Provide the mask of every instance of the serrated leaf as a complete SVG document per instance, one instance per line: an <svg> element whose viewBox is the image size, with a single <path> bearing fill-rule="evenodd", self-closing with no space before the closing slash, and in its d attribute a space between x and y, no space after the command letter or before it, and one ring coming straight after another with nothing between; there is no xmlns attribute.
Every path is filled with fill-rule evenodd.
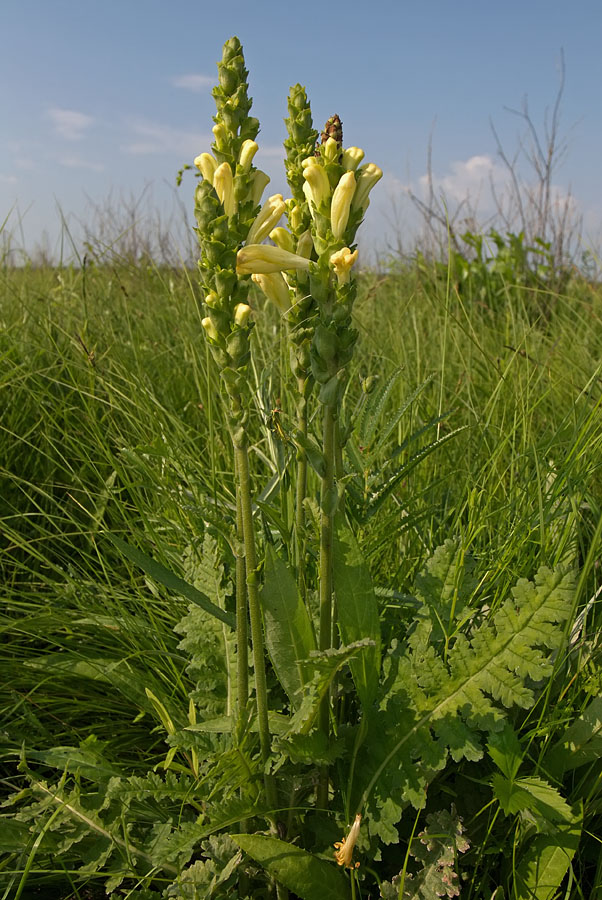
<svg viewBox="0 0 602 900"><path fill-rule="evenodd" d="M317 857L298 847L270 836L245 834L232 834L230 838L250 856L267 870L273 877L303 900L350 900L351 895L348 881L342 873L335 865Z"/></svg>
<svg viewBox="0 0 602 900"><path fill-rule="evenodd" d="M297 584L288 566L277 554L272 546L267 545L264 571L264 582L260 597L264 617L266 646L277 676L288 696L292 707L297 709L301 701L301 690L313 674L307 664L310 653L316 649L316 642L309 614L299 594Z"/></svg>
<svg viewBox="0 0 602 900"><path fill-rule="evenodd" d="M510 780L514 779L520 767L523 756L519 740L511 725L506 722L501 730L490 735L487 747L490 756L506 778Z"/></svg>
<svg viewBox="0 0 602 900"><path fill-rule="evenodd" d="M367 637L374 643L366 647L358 657L350 661L350 668L361 703L366 708L371 706L376 696L380 676L381 642L379 610L369 571L353 532L345 523L342 517L337 517L335 529L335 548L333 574L337 608L338 624L343 642L347 645Z"/></svg>
<svg viewBox="0 0 602 900"><path fill-rule="evenodd" d="M383 382L377 384L371 393L367 395L361 412L358 427L358 439L361 445L369 447L373 440L380 416L385 408L391 392L401 373L401 369L397 369Z"/></svg>

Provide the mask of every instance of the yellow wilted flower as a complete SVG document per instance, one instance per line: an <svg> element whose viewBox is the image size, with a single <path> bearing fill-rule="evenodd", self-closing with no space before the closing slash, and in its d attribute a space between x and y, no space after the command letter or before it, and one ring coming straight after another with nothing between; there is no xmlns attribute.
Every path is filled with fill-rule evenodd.
<svg viewBox="0 0 602 900"><path fill-rule="evenodd" d="M310 261L278 247L262 244L249 244L238 251L236 271L239 275L252 274L267 274L296 269L309 269Z"/></svg>
<svg viewBox="0 0 602 900"><path fill-rule="evenodd" d="M339 866L344 866L348 868L359 868L359 862L353 863L353 851L359 835L361 820L362 816L358 813L346 837L343 837L342 841L334 843L335 851L335 858Z"/></svg>
<svg viewBox="0 0 602 900"><path fill-rule="evenodd" d="M352 253L349 247L345 247L330 256L330 263L335 271L339 284L344 284L350 281L350 271L357 259L358 253L357 249Z"/></svg>

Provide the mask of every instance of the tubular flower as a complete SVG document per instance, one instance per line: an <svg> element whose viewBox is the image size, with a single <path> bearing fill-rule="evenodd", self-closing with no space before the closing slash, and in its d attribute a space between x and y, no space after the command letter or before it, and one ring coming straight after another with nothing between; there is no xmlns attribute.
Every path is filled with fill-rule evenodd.
<svg viewBox="0 0 602 900"><path fill-rule="evenodd" d="M290 252L295 252L295 245L293 237L287 229L281 226L273 229L269 234L270 239L279 247L284 250L288 250Z"/></svg>
<svg viewBox="0 0 602 900"><path fill-rule="evenodd" d="M349 147L343 151L341 161L343 168L348 171L355 171L365 155L363 150L357 147Z"/></svg>
<svg viewBox="0 0 602 900"><path fill-rule="evenodd" d="M252 274L252 281L257 284L268 299L271 300L281 313L285 313L291 306L289 289L280 271L269 274Z"/></svg>
<svg viewBox="0 0 602 900"><path fill-rule="evenodd" d="M258 144L252 140L248 139L243 142L240 152L239 159L239 164L245 173L249 173L253 158L258 149Z"/></svg>
<svg viewBox="0 0 602 900"><path fill-rule="evenodd" d="M236 213L236 202L234 194L233 177L231 168L229 163L225 162L216 168L213 178L213 185L226 214L230 218Z"/></svg>
<svg viewBox="0 0 602 900"><path fill-rule="evenodd" d="M322 153L325 159L330 162L333 162L338 160L340 153L340 145L333 137L329 137L322 146Z"/></svg>
<svg viewBox="0 0 602 900"><path fill-rule="evenodd" d="M307 230L300 236L297 244L296 253L305 258L310 259L314 245L310 230Z"/></svg>
<svg viewBox="0 0 602 900"><path fill-rule="evenodd" d="M264 189L270 181L270 177L266 173L261 170L257 170L251 175L252 181L251 198L255 206L259 205Z"/></svg>
<svg viewBox="0 0 602 900"><path fill-rule="evenodd" d="M218 122L212 129L218 149L222 150L227 146L228 133L226 128L223 122Z"/></svg>
<svg viewBox="0 0 602 900"><path fill-rule="evenodd" d="M353 863L352 857L354 849L359 833L362 815L357 814L353 823L346 837L343 837L342 841L334 843L335 851L334 855L338 865L350 868L359 868L359 862Z"/></svg>
<svg viewBox="0 0 602 900"><path fill-rule="evenodd" d="M217 342L219 338L219 336L216 328L210 317L206 317L202 319L201 324L205 331L208 338L212 341Z"/></svg>
<svg viewBox="0 0 602 900"><path fill-rule="evenodd" d="M247 236L246 244L259 244L267 237L271 230L275 227L285 211L285 206L283 198L281 194L276 194L268 198L252 224Z"/></svg>
<svg viewBox="0 0 602 900"><path fill-rule="evenodd" d="M309 260L278 247L261 244L248 244L238 251L236 271L238 275L257 274L268 274L297 269L309 269Z"/></svg>
<svg viewBox="0 0 602 900"><path fill-rule="evenodd" d="M201 173L204 179L213 185L213 177L218 164L214 157L209 153L202 153L195 158L194 163Z"/></svg>
<svg viewBox="0 0 602 900"><path fill-rule="evenodd" d="M352 203L352 209L361 209L365 211L369 204L368 196L373 187L382 177L383 173L381 169L373 163L369 163L358 170L357 175L357 188Z"/></svg>
<svg viewBox="0 0 602 900"><path fill-rule="evenodd" d="M309 198L313 203L317 210L323 201L327 200L330 195L330 185L327 174L323 166L317 164L306 166L303 171L303 176L307 185L309 185ZM308 197L308 192L304 186L304 192Z"/></svg>
<svg viewBox="0 0 602 900"><path fill-rule="evenodd" d="M357 248L353 253L348 247L344 247L330 256L330 262L337 276L338 282L340 284L348 283L350 279L350 271L357 259L358 253Z"/></svg>
<svg viewBox="0 0 602 900"><path fill-rule="evenodd" d="M349 214L356 187L355 176L353 172L349 171L342 175L333 193L331 208L331 226L334 238L339 241L343 236L349 218Z"/></svg>

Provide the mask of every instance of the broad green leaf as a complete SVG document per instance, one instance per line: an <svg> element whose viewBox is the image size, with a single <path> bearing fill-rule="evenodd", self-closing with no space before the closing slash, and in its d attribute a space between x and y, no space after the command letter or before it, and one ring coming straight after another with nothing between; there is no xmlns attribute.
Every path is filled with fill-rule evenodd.
<svg viewBox="0 0 602 900"><path fill-rule="evenodd" d="M233 628L235 627L235 618L233 614L221 609L210 601L204 594L159 563L132 545L113 534L106 532L105 534L124 556L140 568L149 576L157 581L173 593L183 596L191 602L196 604L214 616Z"/></svg>
<svg viewBox="0 0 602 900"><path fill-rule="evenodd" d="M504 723L503 728L498 732L491 732L487 748L490 756L495 764L510 781L514 780L520 767L523 757L518 737L509 723Z"/></svg>
<svg viewBox="0 0 602 900"><path fill-rule="evenodd" d="M569 726L558 742L554 744L544 759L544 767L549 771L560 776L565 772L576 768L585 764L598 761L602 755L602 696L597 696L589 705L578 719Z"/></svg>
<svg viewBox="0 0 602 900"><path fill-rule="evenodd" d="M232 834L231 839L257 862L265 868L273 877L303 900L350 900L350 890L348 881L341 871L335 865L317 857L298 847L270 836L253 834Z"/></svg>
<svg viewBox="0 0 602 900"><path fill-rule="evenodd" d="M312 670L306 662L311 652L316 649L316 642L308 612L300 596L296 582L289 568L270 545L268 544L264 570L264 584L260 596L264 617L266 646L277 676L288 696L293 708L298 708L301 698L301 689L312 677Z"/></svg>
<svg viewBox="0 0 602 900"><path fill-rule="evenodd" d="M531 841L519 860L515 876L515 900L552 900L561 884L568 870L579 843L581 832L582 811L578 813L572 815L572 821L567 822L552 833L540 834Z"/></svg>
<svg viewBox="0 0 602 900"><path fill-rule="evenodd" d="M340 516L336 523L334 565L333 570L338 622L343 642L348 645L366 638L375 643L365 648L356 658L350 661L350 667L360 699L364 707L369 707L373 702L378 688L381 658L381 642L379 612L370 574L354 535Z"/></svg>
<svg viewBox="0 0 602 900"><path fill-rule="evenodd" d="M542 779L536 776L528 776L514 780L506 778L499 773L494 773L492 780L492 788L506 815L512 815L522 810L527 809L537 813L549 821L554 822L561 821L565 822L572 821L572 813L569 805L555 788Z"/></svg>

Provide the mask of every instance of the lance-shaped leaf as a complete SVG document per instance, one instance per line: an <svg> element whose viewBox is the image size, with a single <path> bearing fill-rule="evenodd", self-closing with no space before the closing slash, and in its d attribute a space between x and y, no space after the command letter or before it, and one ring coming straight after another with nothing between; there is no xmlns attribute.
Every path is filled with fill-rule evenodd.
<svg viewBox="0 0 602 900"><path fill-rule="evenodd" d="M264 570L264 584L260 596L264 617L266 645L277 677L285 690L294 709L300 705L302 687L311 679L313 672L307 662L311 652L316 649L316 642L308 612L299 594L297 584L289 568L272 547L268 544Z"/></svg>
<svg viewBox="0 0 602 900"><path fill-rule="evenodd" d="M350 892L348 880L335 865L317 857L298 847L273 837L255 834L232 834L231 839L257 862L265 868L273 877L303 900L350 900Z"/></svg>

